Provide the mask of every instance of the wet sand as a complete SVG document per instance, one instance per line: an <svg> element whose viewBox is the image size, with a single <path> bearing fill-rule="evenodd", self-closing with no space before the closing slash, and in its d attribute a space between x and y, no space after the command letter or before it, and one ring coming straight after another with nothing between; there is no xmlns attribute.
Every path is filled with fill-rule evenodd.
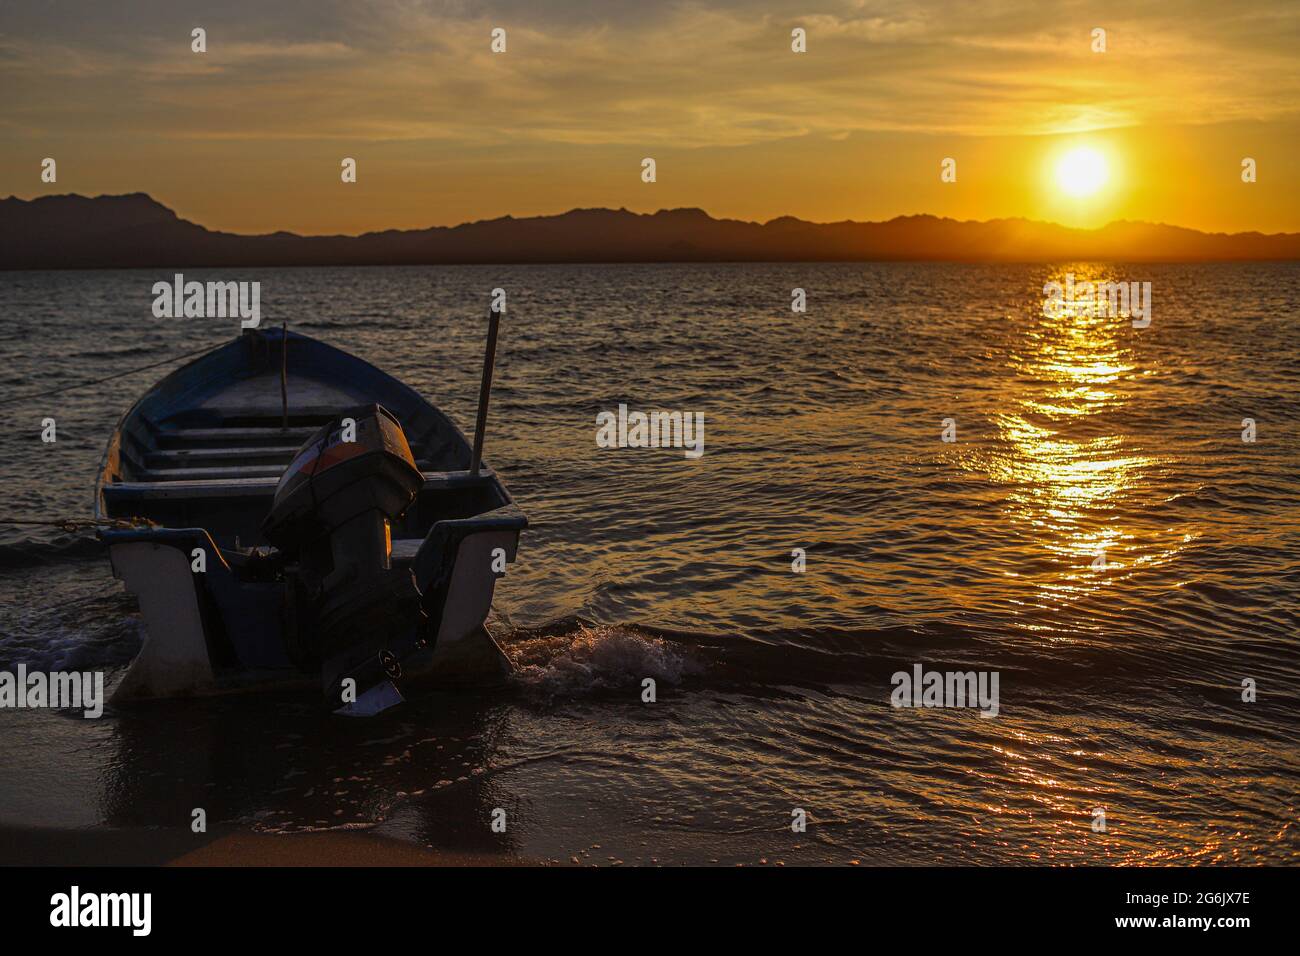
<svg viewBox="0 0 1300 956"><path fill-rule="evenodd" d="M203 847L168 862L174 866L506 866L526 865L524 861L505 854L454 852L417 847L400 841L365 833L332 833L272 835L244 833L219 838Z"/></svg>
<svg viewBox="0 0 1300 956"><path fill-rule="evenodd" d="M68 830L0 827L0 865L75 866L114 865L143 866L273 866L288 867L321 866L516 866L528 863L508 854L435 850L364 832L337 832L272 835L244 832L217 834L195 834L185 831L135 828L123 829Z"/></svg>

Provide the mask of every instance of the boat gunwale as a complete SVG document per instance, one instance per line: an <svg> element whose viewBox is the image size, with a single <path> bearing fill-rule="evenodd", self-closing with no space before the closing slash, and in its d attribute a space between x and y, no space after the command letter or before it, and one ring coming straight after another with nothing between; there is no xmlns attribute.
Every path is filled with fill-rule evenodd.
<svg viewBox="0 0 1300 956"><path fill-rule="evenodd" d="M106 444L97 473L93 514L97 521L109 520L105 500L105 488L118 484L144 486L178 486L191 490L199 483L213 490L226 489L239 482L268 482L268 477L238 477L160 481L113 482L108 480L109 461L116 445L120 457L123 437L129 435L129 427L137 420L155 434L166 431L143 410L146 403L155 398L170 384L181 382L203 364L211 362L221 353L238 349L253 336L307 343L324 350L326 354L357 366L380 381L392 386L395 392L409 399L413 408L431 415L435 421L445 425L451 437L468 456L470 443L451 417L404 382L362 358L321 340L296 332L272 328L252 330L219 345L173 370L144 391L119 419ZM520 528L526 527L527 521L498 475L484 463L478 475L470 475L468 470L425 471L427 489L432 476L445 476L444 487L485 483L492 485L503 503L491 511L464 520L476 520L512 510L517 513ZM202 377L177 396L178 411L186 410L179 399L210 383L212 377ZM100 537L109 541L117 539L121 531L101 530Z"/></svg>

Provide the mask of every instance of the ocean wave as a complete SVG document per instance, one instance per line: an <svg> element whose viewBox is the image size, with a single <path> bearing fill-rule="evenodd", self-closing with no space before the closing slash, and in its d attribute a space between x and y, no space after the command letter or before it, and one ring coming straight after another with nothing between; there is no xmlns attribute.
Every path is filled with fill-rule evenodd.
<svg viewBox="0 0 1300 956"><path fill-rule="evenodd" d="M639 688L645 677L669 685L679 685L685 677L700 670L701 665L691 659L685 647L629 627L610 625L579 625L576 630L542 636L515 638L505 648L515 666L512 682L527 693L544 697L568 697L621 689Z"/></svg>
<svg viewBox="0 0 1300 956"><path fill-rule="evenodd" d="M500 638L515 667L513 682L526 696L547 700L634 691L647 676L666 686L688 685L696 689L764 697L830 692L887 700L893 674L919 666L936 671L997 671L1010 698L1045 712L1068 711L1084 702L1099 714L1113 707L1159 698L1180 707L1199 707L1202 713L1232 713L1240 732L1294 740L1294 733L1276 734L1266 728L1286 707L1276 700L1258 702L1252 720L1242 721L1236 707L1240 695L1239 666L1268 684L1287 684L1295 672L1269 659L1266 648L1239 647L1230 667L1217 645L1189 639L1176 655L1135 635L1127 641L1112 633L1104 640L1069 640L1048 644L1022 631L937 620L922 625L848 629L824 628L797 630L776 627L724 633L662 629L649 625L599 624L568 615L536 629L521 629Z"/></svg>
<svg viewBox="0 0 1300 956"><path fill-rule="evenodd" d="M47 625L37 633L0 637L0 670L13 670L21 663L31 672L57 672L95 670L110 670L127 665L138 651L142 641L139 619L126 619L102 628L55 625Z"/></svg>
<svg viewBox="0 0 1300 956"><path fill-rule="evenodd" d="M67 560L91 560L104 556L105 550L102 544L92 536L80 534L64 535L52 540L25 539L0 545L0 570L13 570L40 566Z"/></svg>

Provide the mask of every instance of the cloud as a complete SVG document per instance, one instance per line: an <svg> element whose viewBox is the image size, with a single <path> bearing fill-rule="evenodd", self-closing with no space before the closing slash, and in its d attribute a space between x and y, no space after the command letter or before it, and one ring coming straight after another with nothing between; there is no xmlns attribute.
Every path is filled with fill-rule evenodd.
<svg viewBox="0 0 1300 956"><path fill-rule="evenodd" d="M1300 8L1170 4L1139 14L1122 5L1024 2L962 3L826 2L802 9L775 2L651 3L292 2L272 5L237 0L227 5L143 2L123 12L97 2L77 4L84 17L32 6L0 13L0 81L13 92L0 114L8 129L50 132L73 124L89 135L116 132L180 139L289 139L420 140L523 148L526 144L738 146L797 136L907 130L974 137L1167 122L1218 122L1293 116L1300 92L1293 50ZM494 25L508 30L509 53L496 56L487 45ZM1096 24L1109 30L1109 52L1091 53L1089 31ZM188 51L192 24L209 30L207 55ZM808 30L809 53L790 52L790 29L798 24Z"/></svg>

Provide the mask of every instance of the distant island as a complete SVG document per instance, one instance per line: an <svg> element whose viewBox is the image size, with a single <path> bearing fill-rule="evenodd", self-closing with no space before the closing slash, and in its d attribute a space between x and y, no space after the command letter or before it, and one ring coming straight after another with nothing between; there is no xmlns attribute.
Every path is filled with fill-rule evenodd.
<svg viewBox="0 0 1300 956"><path fill-rule="evenodd" d="M576 209L559 215L485 220L451 227L373 232L357 236L302 236L284 231L260 236L216 232L182 218L147 194L113 196L54 195L28 200L11 197L0 201L0 269L238 267L506 263L550 263L880 261L1050 262L1075 260L1160 261L1300 260L1300 234L1208 233L1168 225L1120 221L1092 231L1021 219L962 221L926 215L901 216L884 222L813 223L786 216L763 223L713 218L702 210L687 208L640 214L621 209Z"/></svg>

